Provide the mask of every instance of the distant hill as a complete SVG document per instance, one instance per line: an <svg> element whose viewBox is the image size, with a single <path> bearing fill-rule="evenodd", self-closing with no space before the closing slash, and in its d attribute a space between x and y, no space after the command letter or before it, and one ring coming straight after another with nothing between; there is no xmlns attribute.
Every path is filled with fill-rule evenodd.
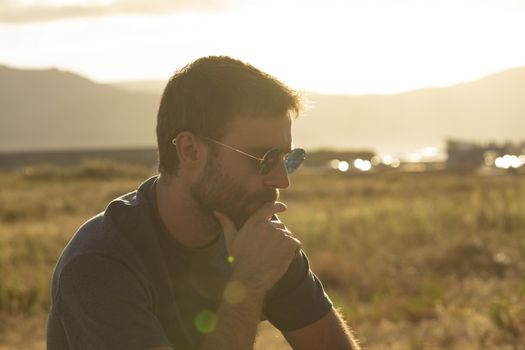
<svg viewBox="0 0 525 350"><path fill-rule="evenodd" d="M295 143L308 148L336 148L371 149L383 152L400 152L413 150L427 146L441 146L447 138L487 141L515 141L525 139L525 67L505 71L471 82L444 88L423 89L394 95L372 95L358 96L305 94L310 107L295 125ZM126 147L151 146L155 144L154 130L157 108L165 81L127 82L114 85L101 85L71 73L54 70L20 70L0 66L0 151L15 150Z"/></svg>
<svg viewBox="0 0 525 350"><path fill-rule="evenodd" d="M22 150L80 148L97 148L143 146L150 146L154 144L154 133L156 112L160 98L158 94L136 93L110 86L97 84L80 76L71 73L54 70L22 70L0 67L0 150Z"/></svg>
<svg viewBox="0 0 525 350"><path fill-rule="evenodd" d="M394 95L334 96L312 95L313 108L296 127L296 133L307 139L315 139L316 144L330 144L340 147L353 146L351 147L369 146L382 151L394 150L407 151L427 146L443 144L445 140L451 138L478 141L516 141L525 139L525 67L506 71L475 81L444 88L423 89ZM325 126L329 128L329 133L324 132Z"/></svg>
<svg viewBox="0 0 525 350"><path fill-rule="evenodd" d="M128 81L113 83L111 85L128 91L135 92L143 92L155 94L162 94L162 93L167 83L167 79L166 81L158 80L145 80L141 81Z"/></svg>

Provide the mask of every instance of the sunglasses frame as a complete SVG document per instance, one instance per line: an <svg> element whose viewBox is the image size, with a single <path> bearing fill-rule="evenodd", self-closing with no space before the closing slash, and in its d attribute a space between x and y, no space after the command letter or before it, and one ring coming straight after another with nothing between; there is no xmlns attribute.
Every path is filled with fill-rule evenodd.
<svg viewBox="0 0 525 350"><path fill-rule="evenodd" d="M269 158L269 154L276 151L280 154L284 156L285 164L288 175L296 170L301 165L305 158L305 153L304 149L300 148L296 148L287 153L283 153L279 148L273 148L267 151L262 158L253 155L236 148L223 143L214 139L210 138L206 136L200 136L207 140L227 148L231 150L251 158L259 162L258 169L260 175L264 175L268 174L275 165L271 165L266 171L265 169L265 165L268 164L268 160L273 158ZM301 153L299 164L292 167L288 162L289 157L293 152L297 152ZM172 141L173 145L176 145L176 137Z"/></svg>

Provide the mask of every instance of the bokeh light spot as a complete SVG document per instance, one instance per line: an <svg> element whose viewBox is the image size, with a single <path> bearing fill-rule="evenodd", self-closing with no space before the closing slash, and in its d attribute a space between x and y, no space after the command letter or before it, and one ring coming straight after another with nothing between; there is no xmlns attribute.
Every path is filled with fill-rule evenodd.
<svg viewBox="0 0 525 350"><path fill-rule="evenodd" d="M400 165L401 164L399 159L395 158L392 161L391 167L392 166L394 168L398 168Z"/></svg>
<svg viewBox="0 0 525 350"><path fill-rule="evenodd" d="M357 158L354 162L354 166L361 171L368 171L372 168L372 164L370 161Z"/></svg>
<svg viewBox="0 0 525 350"><path fill-rule="evenodd" d="M226 285L224 292L224 298L228 303L233 304L237 304L243 301L245 297L246 293L246 289L244 285L240 282L235 280L230 282Z"/></svg>
<svg viewBox="0 0 525 350"><path fill-rule="evenodd" d="M338 167L339 171L344 172L348 171L349 167L349 163L345 161L341 161L340 163L339 161Z"/></svg>
<svg viewBox="0 0 525 350"><path fill-rule="evenodd" d="M213 331L216 327L216 323L217 321L215 313L209 310L203 310L197 314L194 320L194 324L196 329L201 333L209 333Z"/></svg>
<svg viewBox="0 0 525 350"><path fill-rule="evenodd" d="M392 165L394 161L394 158L390 155L386 154L388 155L384 155L382 160L383 164L387 165L388 166Z"/></svg>

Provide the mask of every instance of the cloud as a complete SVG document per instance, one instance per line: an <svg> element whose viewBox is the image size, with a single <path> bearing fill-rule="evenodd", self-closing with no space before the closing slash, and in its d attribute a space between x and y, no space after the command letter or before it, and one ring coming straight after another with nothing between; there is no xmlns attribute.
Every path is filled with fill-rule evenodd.
<svg viewBox="0 0 525 350"><path fill-rule="evenodd" d="M220 11L240 3L236 0L121 0L90 1L82 0L0 0L0 23L22 23L44 21L50 21L69 18L82 17L94 17L118 14L164 14L176 12L194 11L203 12L211 12Z"/></svg>

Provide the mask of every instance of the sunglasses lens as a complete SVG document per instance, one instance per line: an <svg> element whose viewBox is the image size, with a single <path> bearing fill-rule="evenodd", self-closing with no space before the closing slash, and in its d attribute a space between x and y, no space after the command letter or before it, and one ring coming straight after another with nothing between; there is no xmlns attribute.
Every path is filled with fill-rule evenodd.
<svg viewBox="0 0 525 350"><path fill-rule="evenodd" d="M260 164L260 173L261 175L265 175L269 173L277 163L279 161L279 157L282 157L282 152L278 149L272 149L266 153L263 158L263 159Z"/></svg>
<svg viewBox="0 0 525 350"><path fill-rule="evenodd" d="M289 174L293 173L303 162L305 159L305 150L300 148L299 148L292 150L287 156L285 160L285 164L288 175Z"/></svg>
<svg viewBox="0 0 525 350"><path fill-rule="evenodd" d="M296 170L303 162L305 158L305 149L296 148L286 155L285 162L286 170L289 175ZM266 153L260 165L260 174L265 175L269 173L279 161L283 154L279 149L272 149Z"/></svg>

